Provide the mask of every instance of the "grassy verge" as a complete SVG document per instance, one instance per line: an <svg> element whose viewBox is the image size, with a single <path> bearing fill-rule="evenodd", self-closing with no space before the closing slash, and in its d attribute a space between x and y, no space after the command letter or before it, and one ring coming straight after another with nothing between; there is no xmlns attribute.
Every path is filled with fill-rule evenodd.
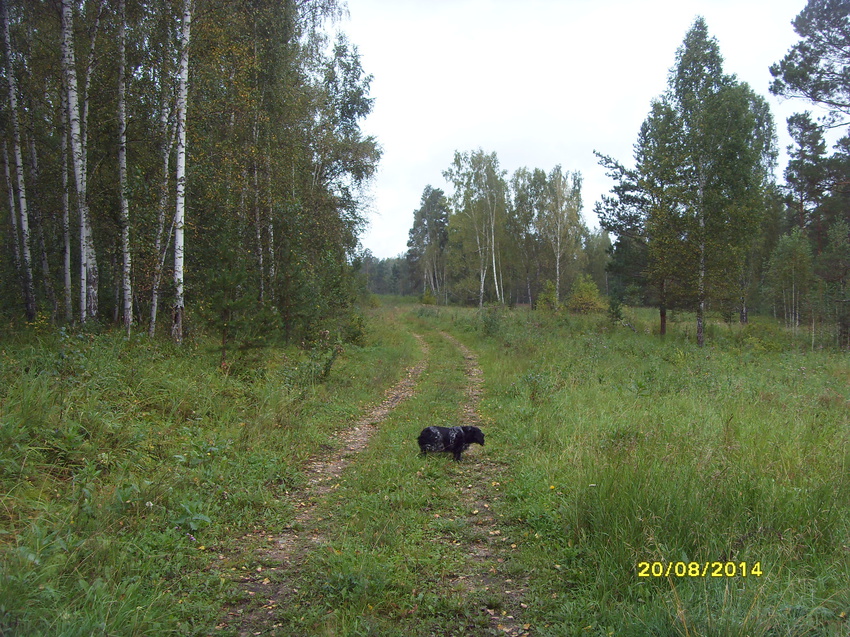
<svg viewBox="0 0 850 637"><path fill-rule="evenodd" d="M847 428L850 367L845 353L807 350L769 326L726 329L703 351L675 332L665 341L643 333L651 327L638 321L638 334L598 318L558 318L527 312L440 310L432 321L452 330L480 353L488 390L484 411L492 419L512 468L506 510L522 549L513 557L514 569L532 574L528 616L540 635L844 635L850 610L850 536L850 432ZM751 573L758 563L761 576Z"/></svg>
<svg viewBox="0 0 850 637"><path fill-rule="evenodd" d="M74 334L37 329L4 341L0 361L0 634L91 635L208 634L234 587L211 566L242 552L245 529L286 522L291 512L283 494L302 480L298 465L361 412L366 404L378 402L383 392L419 354L415 341L397 327L391 311L370 322L370 335L365 346L347 346L325 381L321 381L330 352L268 349L223 373L214 343L201 340L181 348L135 336L131 341L118 334Z"/></svg>

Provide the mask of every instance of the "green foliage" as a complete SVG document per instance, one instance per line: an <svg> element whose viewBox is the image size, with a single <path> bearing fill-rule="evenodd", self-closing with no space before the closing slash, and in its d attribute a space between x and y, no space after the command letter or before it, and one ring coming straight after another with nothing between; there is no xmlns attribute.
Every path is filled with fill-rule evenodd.
<svg viewBox="0 0 850 637"><path fill-rule="evenodd" d="M548 279L543 285L543 287L537 298L536 307L539 309L550 312L556 312L560 309L561 305L558 300L556 287L554 282Z"/></svg>
<svg viewBox="0 0 850 637"><path fill-rule="evenodd" d="M646 256L646 273L656 304L663 310L677 304L697 309L697 342L702 345L707 300L734 299L744 308L750 288L754 258L776 156L773 121L767 103L746 85L723 73L723 62L716 40L709 36L705 20L698 18L686 35L669 78L668 91L652 105L651 111L641 128L635 150L635 169L627 169L612 158L600 155L600 162L615 181L612 197L605 197L597 208L602 227L617 233L646 250L631 250L633 257Z"/></svg>
<svg viewBox="0 0 850 637"><path fill-rule="evenodd" d="M618 323L623 320L622 301L621 299L615 296L609 297L608 314L609 319L614 323Z"/></svg>
<svg viewBox="0 0 850 637"><path fill-rule="evenodd" d="M426 287L423 297L437 298L446 283L446 253L448 241L448 229L449 207L448 202L442 190L432 188L429 184L423 191L420 208L414 212L414 221L409 233L407 260L412 279L423 282Z"/></svg>
<svg viewBox="0 0 850 637"><path fill-rule="evenodd" d="M836 114L846 115L850 106L850 86L845 71L850 64L850 54L845 48L832 44L850 34L850 12L844 3L831 0L810 0L793 22L794 29L801 40L793 46L781 61L771 66L770 71L775 79L770 92L787 97L800 97L824 105Z"/></svg>
<svg viewBox="0 0 850 637"><path fill-rule="evenodd" d="M800 324L801 315L813 282L813 259L810 244L798 227L794 228L791 233L780 238L770 259L769 276L769 286L773 293L774 302L781 305L787 326L796 328Z"/></svg>
<svg viewBox="0 0 850 637"><path fill-rule="evenodd" d="M371 76L363 69L357 49L341 34L328 44L324 26L339 14L343 5L335 0L305 4L289 0L253 4L248 10L238 2L199 0L193 10L202 17L193 21L189 59L192 86L187 128L188 146L186 249L187 320L198 319L218 332L223 365L246 343L258 343L258 334L281 334L293 343L342 326L356 298L352 259L363 224L363 187L374 174L381 154L377 141L359 128L372 108ZM131 71L126 94L132 150L128 153L130 234L132 239L134 316L137 323L148 323L157 286L160 325L173 297L174 228L168 226L173 215L175 78L179 56L176 31L182 22L182 2L135 3L127 10L127 53ZM35 3L10 1L12 47L23 81L18 85L27 111L23 125L32 132L26 162L34 165L25 185L33 205L33 249L43 250L46 273L35 284L40 309L57 319L64 280L63 269L63 143L67 118L62 111L59 22L55 11ZM115 125L117 64L95 64L94 60L115 60L120 11L88 11L86 3L69 3L77 29L76 54L87 104L87 149L92 156L115 158L119 135ZM119 189L117 170L91 170L88 179L88 197L99 278L100 318L111 316L120 297L120 259L110 259L120 242L121 226L115 219ZM21 290L3 278L0 308L12 310ZM0 266L5 275L15 270L11 257ZM71 245L79 245L77 230L72 222Z"/></svg>
<svg viewBox="0 0 850 637"><path fill-rule="evenodd" d="M566 308L570 311L582 314L587 314L601 312L606 308L605 304L595 283L590 276L591 275L583 274L578 277L574 283L569 297L566 304Z"/></svg>
<svg viewBox="0 0 850 637"><path fill-rule="evenodd" d="M425 305L436 305L437 301L436 297L434 295L429 289L420 296L419 302Z"/></svg>
<svg viewBox="0 0 850 637"><path fill-rule="evenodd" d="M501 329L504 310L499 306L486 306L485 308L479 310L480 328L481 332L484 336L491 337L498 335Z"/></svg>

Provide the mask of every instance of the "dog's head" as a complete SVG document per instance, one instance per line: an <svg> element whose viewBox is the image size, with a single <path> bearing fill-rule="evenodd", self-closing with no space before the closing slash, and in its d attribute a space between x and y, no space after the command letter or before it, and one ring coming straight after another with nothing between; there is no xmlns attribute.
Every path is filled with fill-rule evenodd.
<svg viewBox="0 0 850 637"><path fill-rule="evenodd" d="M466 441L469 443L476 443L484 446L484 435L482 431L477 427L473 426L464 426L463 428Z"/></svg>

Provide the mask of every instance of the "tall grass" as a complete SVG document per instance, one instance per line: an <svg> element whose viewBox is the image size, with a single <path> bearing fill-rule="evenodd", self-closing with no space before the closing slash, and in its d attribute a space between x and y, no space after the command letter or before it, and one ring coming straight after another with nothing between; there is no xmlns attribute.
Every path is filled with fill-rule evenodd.
<svg viewBox="0 0 850 637"><path fill-rule="evenodd" d="M217 350L203 341L183 348L110 334L63 334L41 329L3 341L0 359L0 634L209 634L235 592L230 573L258 567L250 548L293 519L285 493L304 482L299 466L359 414L420 355L410 330L424 335L432 351L416 394L393 411L329 496L317 505L315 521L326 541L291 572L266 570L283 588L272 618L280 634L394 635L489 634L489 613L515 613L538 635L847 635L850 606L850 430L850 363L843 352L821 349L763 319L743 328L713 323L706 349L694 347L688 316L671 317L667 338L654 336L655 314L625 309L635 333L600 316L547 315L538 311L409 307L376 311L364 347L347 346L323 381L328 352L263 349L252 363L221 370ZM417 458L416 433L427 424L456 424L465 398L464 358L437 330L449 331L478 353L485 381L482 405L487 444L457 464L440 457ZM509 541L499 555L499 573L475 580L469 549L481 532L469 489L492 496L489 514ZM735 564L736 576L640 576L640 564ZM522 609L495 587L507 575L526 581ZM762 572L740 576L741 563ZM481 486L483 462L493 475Z"/></svg>
<svg viewBox="0 0 850 637"><path fill-rule="evenodd" d="M846 634L850 602L848 551L850 524L850 431L847 427L850 365L844 353L825 350L811 352L766 322L743 329L722 327L711 345L701 351L676 329L665 341L647 334L645 322L636 334L596 317L555 317L519 311L502 313L496 333L492 317L459 312L444 315L482 355L488 391L487 412L502 435L502 452L510 457L516 479L510 482L511 514L526 540L520 564L534 573L535 603L531 605L542 634L774 635ZM721 563L761 565L760 577L639 577L639 562Z"/></svg>
<svg viewBox="0 0 850 637"><path fill-rule="evenodd" d="M36 329L4 341L0 366L0 634L43 635L94 635L209 634L233 588L217 567L239 554L244 530L287 521L290 513L284 492L303 481L298 465L362 410L361 404L378 401L382 392L418 354L415 341L384 318L371 328L372 337L364 347L347 345L324 383L315 368L328 366L322 355L290 349L267 349L239 371L221 370L214 343L201 340L181 348L144 338Z"/></svg>

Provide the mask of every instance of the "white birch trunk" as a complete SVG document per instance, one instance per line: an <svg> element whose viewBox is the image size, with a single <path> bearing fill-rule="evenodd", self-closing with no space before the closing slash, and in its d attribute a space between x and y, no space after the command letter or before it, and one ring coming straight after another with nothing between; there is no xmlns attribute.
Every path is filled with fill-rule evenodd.
<svg viewBox="0 0 850 637"><path fill-rule="evenodd" d="M87 284L85 301L87 317L95 319L98 313L99 274L89 207L87 189L87 118L89 111L89 100L91 80L93 73L96 43L99 32L100 21L106 6L106 0L100 0L97 9L97 13L91 35L88 56L83 81L83 100L79 103L79 91L75 84L75 91L78 95L78 110L80 133L80 164L85 196L84 201L85 208L84 229L84 236L86 256ZM71 38L70 49L73 61L74 49L72 36L73 32L73 15L72 10L68 13Z"/></svg>
<svg viewBox="0 0 850 637"><path fill-rule="evenodd" d="M20 220L21 242L21 260L23 276L25 311L28 320L35 320L36 310L31 261L29 220L22 157L20 128L17 111L17 87L12 62L12 53L8 9L6 0L0 0L0 19L2 23L3 34L6 57L6 70L9 94L9 112L11 121L13 138L13 150Z"/></svg>
<svg viewBox="0 0 850 637"><path fill-rule="evenodd" d="M191 15L191 0L184 0L181 39L181 53L179 71L179 85L177 101L177 139L176 194L174 268L175 298L172 327L172 336L177 343L183 343L183 322L185 302L184 297L184 238L185 216L186 158L186 119L188 92L188 74Z"/></svg>
<svg viewBox="0 0 850 637"><path fill-rule="evenodd" d="M501 293L500 286L496 265L496 243L495 236L496 214L496 208L495 195L492 201L488 193L487 198L488 205L490 209L489 213L490 236L489 237L493 276L494 276L494 284L496 292L497 301L503 304L503 298Z"/></svg>
<svg viewBox="0 0 850 637"><path fill-rule="evenodd" d="M91 303L97 296L97 285L96 274L93 270L94 264L90 263L93 253L87 196L85 164L85 152L82 132L77 78L73 39L73 20L71 0L62 0L61 9L62 41L62 63L67 95L67 115L70 131L72 163L77 204L80 220L80 320L84 323L89 317L93 318L92 309L96 310L96 303Z"/></svg>
<svg viewBox="0 0 850 637"><path fill-rule="evenodd" d="M126 108L126 21L125 0L119 0L119 62L118 85L118 127L119 131L118 150L119 172L120 208L122 265L123 317L125 327L129 336L133 320L131 275L130 230L127 175Z"/></svg>
<svg viewBox="0 0 850 637"><path fill-rule="evenodd" d="M174 220L172 216L172 226L165 240L166 245L163 247L166 213L168 205L169 193L170 156L176 141L176 127L169 122L170 117L168 103L163 88L163 95L160 118L162 139L161 155L162 161L162 172L158 210L157 231L155 237L154 253L156 258L152 288L152 298L149 331L149 335L152 339L155 335L159 300L159 290L167 252L173 232Z"/></svg>
<svg viewBox="0 0 850 637"><path fill-rule="evenodd" d="M267 216L267 232L269 256L268 275L269 281L272 288L272 297L275 286L276 273L274 239L274 230L272 220L274 218L273 207L272 184L272 177L270 151L266 151L266 170Z"/></svg>
<svg viewBox="0 0 850 637"><path fill-rule="evenodd" d="M263 225L261 219L260 203L259 180L259 169L258 162L259 150L258 145L259 133L258 114L255 114L252 131L254 146L254 153L252 161L253 210L254 214L256 247L259 273L259 281L260 287L259 300L262 305L265 301L265 275L264 252L262 238L262 231ZM256 44L255 46L255 59L256 57Z"/></svg>
<svg viewBox="0 0 850 637"><path fill-rule="evenodd" d="M61 96L63 122L62 129L61 149L62 161L62 219L63 241L63 270L64 292L64 307L65 321L69 322L73 320L71 257L70 216L69 185L68 173L69 169L68 152L67 99L67 93L63 87Z"/></svg>

